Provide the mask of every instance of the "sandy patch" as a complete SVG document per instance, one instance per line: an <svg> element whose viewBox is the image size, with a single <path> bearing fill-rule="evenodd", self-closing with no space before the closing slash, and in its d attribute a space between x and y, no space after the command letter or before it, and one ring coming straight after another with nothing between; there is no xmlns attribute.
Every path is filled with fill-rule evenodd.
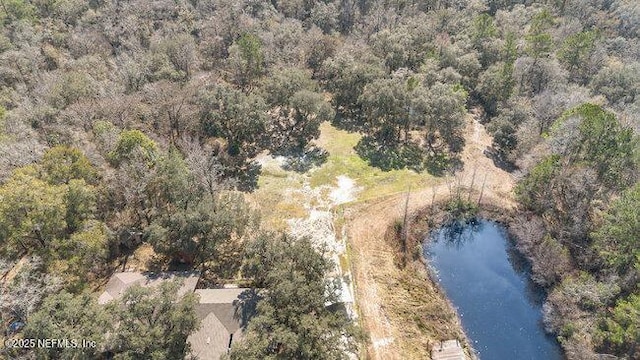
<svg viewBox="0 0 640 360"><path fill-rule="evenodd" d="M356 187L355 181L348 177L344 175L337 176L337 181L338 187L331 191L329 197L333 204L336 205L344 204L356 200L356 194L362 189Z"/></svg>

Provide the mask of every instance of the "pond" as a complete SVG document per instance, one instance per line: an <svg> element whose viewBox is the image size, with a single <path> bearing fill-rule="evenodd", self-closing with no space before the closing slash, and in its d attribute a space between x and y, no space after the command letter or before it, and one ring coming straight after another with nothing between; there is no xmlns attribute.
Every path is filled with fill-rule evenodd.
<svg viewBox="0 0 640 360"><path fill-rule="evenodd" d="M424 253L433 273L460 315L465 332L482 360L516 359L521 360L537 359L546 360L563 360L562 350L554 337L546 334L542 322L542 305L545 295L530 281L528 265L509 242L505 230L498 224L484 219L469 224L445 226L431 232L425 244Z"/></svg>

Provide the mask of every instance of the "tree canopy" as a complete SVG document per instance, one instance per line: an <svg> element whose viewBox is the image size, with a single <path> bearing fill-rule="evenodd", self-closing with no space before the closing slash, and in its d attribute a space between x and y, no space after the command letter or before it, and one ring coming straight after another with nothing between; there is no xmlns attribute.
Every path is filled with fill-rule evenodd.
<svg viewBox="0 0 640 360"><path fill-rule="evenodd" d="M533 278L551 294L545 306L547 329L560 336L568 359L590 359L600 352L619 357L637 357L633 326L620 312L635 308L637 292L636 209L640 154L638 147L640 108L640 14L636 0L479 1L333 0L97 1L1 0L0 11L0 264L8 285L3 285L2 318L23 321L41 307L85 306L94 311L82 294L99 288L111 271L131 265L146 269L201 268L208 284L221 285L223 278L274 288L271 301L267 292L255 328L278 329L269 335L250 330L256 348L239 349L236 356L312 358L339 357L346 322L320 307L328 285L300 269L287 274L283 265L306 264L316 273L328 270L302 242L276 237L273 241L309 256L301 260L287 250L279 256L268 244L262 247L277 260L258 273L241 266L262 226L257 213L283 210L261 196L283 173L304 181L355 164L328 150L345 147L344 130L357 145L344 151L367 162L351 170L381 172L402 169L444 177L474 163L463 149L467 129L487 130L493 138L481 152L517 179L515 217L527 219L517 245L532 262ZM138 339L146 357L183 357L177 340L148 324L139 328L165 335L164 350ZM120 340L129 358L137 358L133 345ZM269 155L282 162L283 171L272 171ZM306 316L293 311L296 305L316 313ZM73 331L82 331L66 319L56 319ZM146 301L157 294L140 294L135 298ZM296 324L280 315L288 313L300 323ZM49 296L64 289L71 295ZM285 296L304 299L298 305ZM122 305L127 312L141 309ZM64 356L55 352L37 355Z"/></svg>
<svg viewBox="0 0 640 360"><path fill-rule="evenodd" d="M263 234L252 243L247 251L245 270L247 274L254 277L257 286L263 289L261 293L262 298L258 303L256 313L248 327L245 340L234 346L229 354L228 359L348 359L345 350L353 351L355 331L345 313L331 309L328 305L338 303L339 293L335 283L326 277L334 265L305 238L298 239L270 234Z"/></svg>

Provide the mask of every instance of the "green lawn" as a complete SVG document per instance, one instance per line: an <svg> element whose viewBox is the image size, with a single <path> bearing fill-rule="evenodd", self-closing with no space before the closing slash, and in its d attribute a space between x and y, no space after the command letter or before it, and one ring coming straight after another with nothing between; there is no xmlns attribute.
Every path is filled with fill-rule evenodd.
<svg viewBox="0 0 640 360"><path fill-rule="evenodd" d="M304 205L310 201L300 191L307 180L312 188L324 186L337 186L336 177L343 175L353 179L361 190L357 195L357 201L367 200L395 193L406 191L410 186L415 189L430 185L437 181L434 177L426 173L419 173L409 170L400 170L384 171L370 166L356 154L354 148L361 136L357 134L337 129L328 123L322 123L321 128L321 136L315 143L330 153L327 160L321 167L313 169L303 175L292 171L286 171L271 163L264 167L258 182L259 187L250 197L257 202L263 210L263 215L267 223L277 229L286 229L286 219L304 217L308 214Z"/></svg>
<svg viewBox="0 0 640 360"><path fill-rule="evenodd" d="M328 123L323 123L321 127L321 135L317 142L317 144L328 151L330 155L326 163L322 167L311 172L310 177L310 183L313 187L328 184L334 184L337 176L344 175L353 179L362 190L358 195L358 200L366 200L394 193L405 191L410 187L414 188L423 187L434 182L436 178L426 173L419 173L409 170L401 170L383 171L377 168L369 166L366 160L359 157L353 149L361 137L360 135L337 129Z"/></svg>

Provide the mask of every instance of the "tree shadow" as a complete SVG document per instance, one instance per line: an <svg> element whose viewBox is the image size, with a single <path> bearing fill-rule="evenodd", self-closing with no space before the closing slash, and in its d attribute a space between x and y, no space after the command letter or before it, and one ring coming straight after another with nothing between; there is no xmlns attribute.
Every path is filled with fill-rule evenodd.
<svg viewBox="0 0 640 360"><path fill-rule="evenodd" d="M403 169L409 169L418 172L425 171L434 176L444 176L450 170L456 171L462 168L463 163L455 153L451 154L444 152L435 152L430 154L418 144L412 142L389 145L380 144L374 137L364 136L358 143L355 148L357 154L362 158L367 161L370 166L376 167L384 171Z"/></svg>
<svg viewBox="0 0 640 360"><path fill-rule="evenodd" d="M443 241L448 247L452 247L459 249L467 242L473 241L475 234L480 231L484 225L482 222L474 218L465 221L453 220L439 230L436 236L436 241Z"/></svg>
<svg viewBox="0 0 640 360"><path fill-rule="evenodd" d="M252 317L256 315L257 311L257 304L262 298L259 294L258 289L251 288L253 289L247 289L238 295L238 299L233 302L234 310L234 318L239 321L240 327L245 331Z"/></svg>
<svg viewBox="0 0 640 360"><path fill-rule="evenodd" d="M368 136L364 136L355 147L356 152L359 156L367 161L371 166L379 168L384 171L394 170L407 168L416 171L420 171L424 169L424 151L417 145L412 143L387 145L388 144L380 144L375 138Z"/></svg>
<svg viewBox="0 0 640 360"><path fill-rule="evenodd" d="M327 161L329 155L327 151L319 147L311 146L301 151L299 150L294 150L281 154L286 157L285 163L281 166L284 170L302 173L309 171L312 167L319 167Z"/></svg>
<svg viewBox="0 0 640 360"><path fill-rule="evenodd" d="M245 161L245 163L240 166L236 168L232 168L233 170L225 172L224 177L231 180L235 182L235 186L237 190L245 192L253 192L258 186L258 178L261 172L262 167L258 162L254 161Z"/></svg>
<svg viewBox="0 0 640 360"><path fill-rule="evenodd" d="M453 156L452 155L441 152L426 156L424 163L424 169L430 174L438 177L445 176L448 171L458 171L462 169L464 164L461 160L457 155Z"/></svg>
<svg viewBox="0 0 640 360"><path fill-rule="evenodd" d="M483 154L487 157L492 160L493 164L497 167L507 172L511 173L519 169L516 165L505 159L504 160L504 155L493 147L490 146L483 150Z"/></svg>
<svg viewBox="0 0 640 360"><path fill-rule="evenodd" d="M506 249L508 260L515 272L520 276L525 279L525 296L530 303L541 307L546 297L546 293L544 288L534 282L531 278L531 262L519 251L515 245L514 240L509 238L507 233L502 234L507 240L508 244Z"/></svg>
<svg viewBox="0 0 640 360"><path fill-rule="evenodd" d="M336 115L331 121L331 125L341 130L352 132L362 132L366 123L360 114L362 110L354 109L350 111L341 108L336 110Z"/></svg>

